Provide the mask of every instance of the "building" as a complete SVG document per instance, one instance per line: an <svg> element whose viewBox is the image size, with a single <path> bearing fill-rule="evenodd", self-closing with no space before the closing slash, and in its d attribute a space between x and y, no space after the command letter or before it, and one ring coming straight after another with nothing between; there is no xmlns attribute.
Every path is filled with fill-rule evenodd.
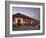
<svg viewBox="0 0 46 38"><path fill-rule="evenodd" d="M15 26L20 25L30 25L34 26L40 24L40 21L37 20L25 15L18 13L14 14L12 17L12 21L13 25L17 25Z"/></svg>

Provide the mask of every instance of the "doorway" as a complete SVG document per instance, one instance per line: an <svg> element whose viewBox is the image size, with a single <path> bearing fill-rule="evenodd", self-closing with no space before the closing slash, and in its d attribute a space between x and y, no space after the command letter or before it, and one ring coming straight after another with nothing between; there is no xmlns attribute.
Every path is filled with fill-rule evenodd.
<svg viewBox="0 0 46 38"><path fill-rule="evenodd" d="M22 19L18 18L18 25L21 25L21 20Z"/></svg>

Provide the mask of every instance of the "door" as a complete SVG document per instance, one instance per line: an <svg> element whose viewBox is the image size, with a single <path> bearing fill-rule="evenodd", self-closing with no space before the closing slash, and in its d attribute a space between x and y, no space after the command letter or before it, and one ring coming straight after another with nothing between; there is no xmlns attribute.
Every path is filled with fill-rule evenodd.
<svg viewBox="0 0 46 38"><path fill-rule="evenodd" d="M18 19L18 25L22 24L21 23L21 19Z"/></svg>

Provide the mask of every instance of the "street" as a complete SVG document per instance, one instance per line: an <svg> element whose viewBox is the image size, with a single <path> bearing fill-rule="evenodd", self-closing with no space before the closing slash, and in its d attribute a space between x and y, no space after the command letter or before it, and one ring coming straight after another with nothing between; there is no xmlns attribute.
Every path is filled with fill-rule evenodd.
<svg viewBox="0 0 46 38"><path fill-rule="evenodd" d="M29 30L40 30L40 26L39 25L32 27L32 25L16 25L18 26L14 25L13 26L13 31L18 31Z"/></svg>

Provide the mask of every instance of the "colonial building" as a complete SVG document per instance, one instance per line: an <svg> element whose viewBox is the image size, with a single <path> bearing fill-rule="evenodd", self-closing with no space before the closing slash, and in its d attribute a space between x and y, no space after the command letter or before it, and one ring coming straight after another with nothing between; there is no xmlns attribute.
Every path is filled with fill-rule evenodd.
<svg viewBox="0 0 46 38"><path fill-rule="evenodd" d="M15 14L11 17L13 18L12 21L13 25L29 25L29 24L33 26L40 24L40 21L37 20L25 15L18 13Z"/></svg>

